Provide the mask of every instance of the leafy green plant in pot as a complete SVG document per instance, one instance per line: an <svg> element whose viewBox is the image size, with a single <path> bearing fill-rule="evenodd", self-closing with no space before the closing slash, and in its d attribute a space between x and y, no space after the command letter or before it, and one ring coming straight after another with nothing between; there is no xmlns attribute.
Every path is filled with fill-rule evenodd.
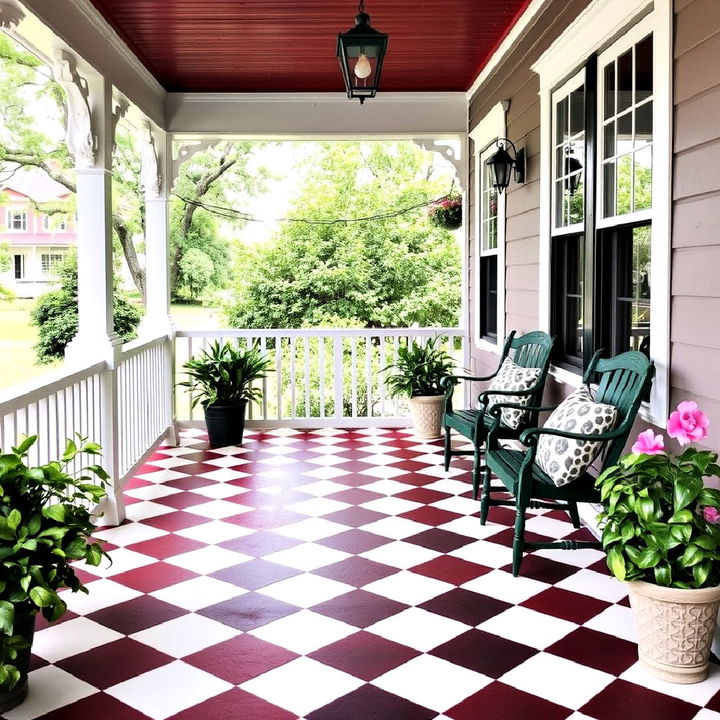
<svg viewBox="0 0 720 720"><path fill-rule="evenodd" d="M68 441L62 459L31 468L26 463L27 453L37 439L33 436L28 438L10 452L0 454L0 612L0 714L22 702L27 694L27 674L36 613L40 612L49 620L56 620L66 611L66 604L58 594L61 589L87 592L70 563L83 560L90 565L98 565L106 554L97 543L87 542L94 529L92 509L106 496L107 473L97 464L86 467L74 477L66 470L79 454L99 455L99 446L80 438L78 443Z"/></svg>
<svg viewBox="0 0 720 720"><path fill-rule="evenodd" d="M720 491L706 486L705 478L720 477L717 453L687 446L678 456L666 451L664 437L647 429L638 438L631 453L600 475L597 482L605 508L599 517L609 570L617 579L627 582L637 628L640 661L650 673L664 680L681 683L699 682L707 677L709 653L720 605ZM683 446L707 436L708 419L695 402L681 402L668 419L667 433Z"/></svg>
<svg viewBox="0 0 720 720"><path fill-rule="evenodd" d="M409 397L415 435L422 438L435 438L440 436L445 389L440 384L442 378L453 373L456 361L439 345L448 338L430 338L423 343L414 340L408 345L401 345L398 349L396 361L384 368L382 372L395 371L386 377L385 382L391 397Z"/></svg>
<svg viewBox="0 0 720 720"><path fill-rule="evenodd" d="M210 447L216 447L241 444L243 437L246 407L249 401L259 401L262 396L260 388L253 387L252 382L266 377L271 361L256 344L248 348L242 348L229 341L222 345L216 340L207 350L203 350L183 365L189 380L178 384L190 389L193 408L200 402L204 409Z"/></svg>

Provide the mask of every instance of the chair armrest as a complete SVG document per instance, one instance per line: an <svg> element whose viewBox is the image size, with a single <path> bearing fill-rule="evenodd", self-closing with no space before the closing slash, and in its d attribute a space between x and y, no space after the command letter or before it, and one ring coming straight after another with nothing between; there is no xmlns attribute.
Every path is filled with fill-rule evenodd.
<svg viewBox="0 0 720 720"><path fill-rule="evenodd" d="M443 377L440 382L441 387L445 387L452 386L458 382L466 380L469 381L485 381L493 379L497 373L483 377L464 375L448 375Z"/></svg>
<svg viewBox="0 0 720 720"><path fill-rule="evenodd" d="M494 403L487 411L492 417L499 417L502 409L505 408L525 410L529 411L548 412L556 409L557 405L543 406L537 406L525 405L520 403L505 402L501 403ZM507 394L516 395L521 393L515 391L505 391Z"/></svg>
<svg viewBox="0 0 720 720"><path fill-rule="evenodd" d="M556 429L544 428L539 427L526 429L520 436L520 440L524 445L536 444L538 435L543 434L547 434L571 439L602 442L614 439L624 434L628 430L622 425L605 433L593 435L569 432Z"/></svg>

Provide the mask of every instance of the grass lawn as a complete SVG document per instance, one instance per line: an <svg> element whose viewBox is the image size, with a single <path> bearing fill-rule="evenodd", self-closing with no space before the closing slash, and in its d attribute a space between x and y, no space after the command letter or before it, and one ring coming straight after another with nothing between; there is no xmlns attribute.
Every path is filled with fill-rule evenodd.
<svg viewBox="0 0 720 720"><path fill-rule="evenodd" d="M37 341L37 329L30 325L30 313L35 300L21 299L10 302L0 302L0 389L26 382L60 367L62 363L58 362L51 365L37 365L35 355L32 347ZM197 305L171 305L171 315L178 329L215 329L221 326L218 310Z"/></svg>

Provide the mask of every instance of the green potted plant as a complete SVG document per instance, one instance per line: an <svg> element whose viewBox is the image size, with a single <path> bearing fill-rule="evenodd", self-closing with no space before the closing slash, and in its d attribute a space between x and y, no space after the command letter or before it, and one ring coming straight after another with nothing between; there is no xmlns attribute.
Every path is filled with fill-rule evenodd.
<svg viewBox="0 0 720 720"><path fill-rule="evenodd" d="M27 694L27 674L36 613L40 611L50 621L56 620L66 611L66 604L58 595L59 589L88 592L76 575L71 563L83 560L90 565L98 565L106 554L98 544L88 542L94 527L93 510L106 495L105 484L109 475L97 464L86 467L75 476L68 474L67 468L80 454L99 455L99 446L80 438L78 443L68 441L61 460L30 468L24 459L37 438L32 435L9 453L0 453L0 557L2 564L0 579L0 714L22 702Z"/></svg>
<svg viewBox="0 0 720 720"><path fill-rule="evenodd" d="M385 382L391 397L408 397L410 401L410 409L415 435L421 438L435 438L440 436L445 390L440 384L442 378L451 374L455 366L454 359L439 344L448 338L430 338L423 343L414 340L408 345L401 345L398 349L396 361L384 368L383 372L394 370L395 372L386 377Z"/></svg>
<svg viewBox="0 0 720 720"><path fill-rule="evenodd" d="M699 682L707 677L709 653L720 605L720 490L705 486L705 478L720 477L717 453L687 446L678 456L666 450L663 436L647 430L640 434L631 452L601 474L597 481L605 508L599 516L608 566L613 576L627 583L638 632L639 660L650 673L667 681L683 683ZM707 436L708 419L693 402L681 402L668 419L667 433L683 446Z"/></svg>
<svg viewBox="0 0 720 720"><path fill-rule="evenodd" d="M189 380L178 384L190 389L192 408L201 403L204 409L210 447L238 445L242 442L245 422L245 414L248 401L258 401L262 396L261 388L253 387L252 382L266 377L272 361L260 349L257 344L245 349L229 341L222 344L216 340L207 350L203 350L183 365Z"/></svg>
<svg viewBox="0 0 720 720"><path fill-rule="evenodd" d="M451 192L445 197L430 204L428 211L429 217L433 224L444 229L453 230L460 228L462 224L462 199L459 193Z"/></svg>

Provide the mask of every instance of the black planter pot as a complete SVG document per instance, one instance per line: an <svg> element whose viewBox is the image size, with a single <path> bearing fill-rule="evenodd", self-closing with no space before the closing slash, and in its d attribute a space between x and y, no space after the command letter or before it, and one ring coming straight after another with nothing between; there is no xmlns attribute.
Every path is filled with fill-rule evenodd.
<svg viewBox="0 0 720 720"><path fill-rule="evenodd" d="M21 677L17 685L10 691L0 691L0 715L22 703L28 694L28 675L32 643L35 625L35 614L17 612L14 624L14 634L23 636L28 643L27 647L19 651L16 659L12 663L21 671Z"/></svg>
<svg viewBox="0 0 720 720"><path fill-rule="evenodd" d="M238 404L228 405L209 405L205 407L205 417L210 447L220 447L232 445L240 445L243 438L247 400L241 400Z"/></svg>

